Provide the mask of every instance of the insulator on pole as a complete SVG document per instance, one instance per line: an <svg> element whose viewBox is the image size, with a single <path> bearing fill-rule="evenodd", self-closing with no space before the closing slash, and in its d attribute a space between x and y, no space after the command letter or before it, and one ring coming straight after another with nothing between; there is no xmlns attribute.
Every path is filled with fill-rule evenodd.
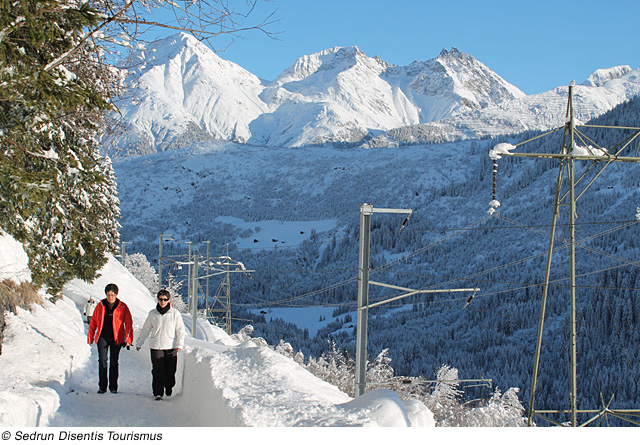
<svg viewBox="0 0 640 445"><path fill-rule="evenodd" d="M492 215L497 212L497 209L500 205L499 201L497 201L496 196L497 173L498 167L497 158L493 158L493 164L492 173L493 177L492 182L492 199L489 204L490 208L487 214Z"/></svg>
<svg viewBox="0 0 640 445"><path fill-rule="evenodd" d="M489 151L489 156L492 160L493 165L492 170L493 178L492 187L493 185L492 194L492 200L489 204L490 208L487 213L490 215L497 213L497 209L500 205L500 203L496 198L496 193L497 175L498 165L497 160L501 158L501 155L506 155L510 154L510 151L517 148L511 144L507 143L498 143L494 148Z"/></svg>

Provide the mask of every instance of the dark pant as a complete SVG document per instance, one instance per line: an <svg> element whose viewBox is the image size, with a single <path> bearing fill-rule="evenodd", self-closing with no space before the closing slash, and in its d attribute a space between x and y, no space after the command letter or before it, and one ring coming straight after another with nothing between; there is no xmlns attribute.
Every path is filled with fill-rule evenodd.
<svg viewBox="0 0 640 445"><path fill-rule="evenodd" d="M100 390L106 391L108 385L110 391L117 391L118 387L118 364L121 347L122 346L116 345L115 340L102 337L100 337L97 344L99 357L99 386Z"/></svg>
<svg viewBox="0 0 640 445"><path fill-rule="evenodd" d="M177 349L163 350L151 349L152 375L152 388L154 396L163 396L165 393L165 388L167 391L167 395L170 395L175 384L175 375L177 367Z"/></svg>

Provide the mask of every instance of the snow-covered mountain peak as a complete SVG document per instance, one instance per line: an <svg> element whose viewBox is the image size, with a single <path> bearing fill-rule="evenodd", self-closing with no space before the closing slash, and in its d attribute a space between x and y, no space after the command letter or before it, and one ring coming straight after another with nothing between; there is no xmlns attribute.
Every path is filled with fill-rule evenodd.
<svg viewBox="0 0 640 445"><path fill-rule="evenodd" d="M183 32L174 34L164 39L149 44L145 52L141 53L146 63L138 72L142 75L155 67L160 67L164 68L168 65L176 65L180 70L179 76L196 75L196 71L210 73L215 72L219 75L234 76L250 79L255 82L259 82L258 77L236 64L221 58L210 48L189 34Z"/></svg>
<svg viewBox="0 0 640 445"><path fill-rule="evenodd" d="M424 61L415 61L405 67L394 66L387 69L385 75L390 83L397 83L406 93L412 102L418 106L420 115L420 123L432 122L461 114L470 111L481 109L526 96L522 91L507 82L494 72L470 55L462 52L454 47L449 50L443 49L437 58Z"/></svg>
<svg viewBox="0 0 640 445"><path fill-rule="evenodd" d="M250 127L252 134L251 143L269 145L315 145L329 143L357 143L372 130L383 130L416 122L418 118L415 108L406 99L401 91L394 91L381 75L390 65L378 57L370 58L356 46L331 48L300 58L267 87L260 98L273 108L274 112L259 117Z"/></svg>
<svg viewBox="0 0 640 445"><path fill-rule="evenodd" d="M164 63L173 58L178 54L187 50L193 53L204 53L205 46L191 35L184 33L176 33L163 39L152 42L146 45L145 51L139 55L148 63L154 65L158 65Z"/></svg>
<svg viewBox="0 0 640 445"><path fill-rule="evenodd" d="M191 142L213 139L221 139L245 142L251 137L247 126L259 115L269 110L259 97L264 87L258 77L236 64L221 58L207 46L188 34L178 33L148 45L139 55L144 60L132 73L133 81L137 88L133 103L120 103L119 108L129 129L116 144L131 154L142 154L176 148Z"/></svg>
<svg viewBox="0 0 640 445"><path fill-rule="evenodd" d="M443 49L438 57L433 61L434 71L441 73L443 77L449 76L455 84L455 90L471 91L479 108L483 108L491 104L524 97L527 95L519 89L509 83L471 55L461 52L453 46L450 51ZM441 67L442 71L434 67Z"/></svg>
<svg viewBox="0 0 640 445"><path fill-rule="evenodd" d="M594 72L590 77L581 84L587 86L593 86L598 87L602 86L607 82L614 79L617 79L623 76L632 71L632 68L628 65L621 65L606 69L599 69Z"/></svg>
<svg viewBox="0 0 640 445"><path fill-rule="evenodd" d="M335 47L326 49L322 51L300 57L297 61L283 72L273 83L281 85L288 82L301 80L319 72L333 72L336 74L351 69L359 64L385 67L389 65L379 58L370 58L365 54L356 46L349 47Z"/></svg>
<svg viewBox="0 0 640 445"><path fill-rule="evenodd" d="M461 52L456 47L452 47L450 51L445 48L442 49L437 59L442 59L442 60L458 58L473 60L476 60L469 55Z"/></svg>

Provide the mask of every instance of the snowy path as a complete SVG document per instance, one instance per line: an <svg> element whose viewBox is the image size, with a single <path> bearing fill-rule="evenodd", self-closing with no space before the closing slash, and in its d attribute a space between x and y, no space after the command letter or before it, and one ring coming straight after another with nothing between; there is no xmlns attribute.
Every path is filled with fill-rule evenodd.
<svg viewBox="0 0 640 445"><path fill-rule="evenodd" d="M101 427L318 427L355 426L434 426L433 416L423 404L402 401L394 392L376 389L354 400L333 385L315 376L293 360L256 339L244 338L249 334L231 337L221 329L206 322L197 321L197 338L186 336L184 349L178 355L177 383L172 397L157 401L152 397L149 348L147 343L139 353L136 349L120 351L119 394L97 394L98 370L97 347L86 344L87 325L81 319L81 309L90 295L99 296L108 282L118 282L123 300L131 310L135 340L148 313L155 305L155 299L117 260L111 258L94 284L75 280L64 286L64 297L53 303L47 300L28 311L20 309L9 315L0 370L0 426ZM190 316L183 314L184 325L191 326Z"/></svg>
<svg viewBox="0 0 640 445"><path fill-rule="evenodd" d="M119 388L118 394L97 394L98 384L98 355L96 346L92 345L90 361L87 367L79 370L71 376L66 393L60 395L60 406L50 426L59 427L95 427L99 426L138 427L146 427L203 426L196 424L198 417L191 415L190 407L184 402L180 394L181 384L177 384L172 397L157 401L152 397L151 382L151 367L149 349L144 347L138 353L133 346L130 350L125 349L121 350L119 363L120 375L118 380ZM179 371L178 377L183 374Z"/></svg>

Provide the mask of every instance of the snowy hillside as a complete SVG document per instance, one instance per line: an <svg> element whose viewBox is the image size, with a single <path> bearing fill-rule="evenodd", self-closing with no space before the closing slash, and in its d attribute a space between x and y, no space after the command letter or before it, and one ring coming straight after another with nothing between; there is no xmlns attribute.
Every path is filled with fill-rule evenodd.
<svg viewBox="0 0 640 445"><path fill-rule="evenodd" d="M256 144L294 146L347 142L352 143L359 142L373 132L450 117L465 111L481 108L525 95L502 79L478 61L454 48L449 52L443 50L438 58L423 62L415 62L406 67L393 66L376 57L368 57L356 47L329 49L300 59L266 87L263 97L277 109L273 113L262 115L251 126L253 136L251 142Z"/></svg>
<svg viewBox="0 0 640 445"><path fill-rule="evenodd" d="M159 403L151 396L149 348L139 351L123 350L121 354L119 388L118 394L97 395L97 354L95 346L89 347L86 342L86 327L79 312L89 296L102 297L105 284L115 281L120 287L120 298L130 307L134 321L134 338L140 329L148 311L156 305L150 293L113 256L102 270L102 277L91 283L75 280L65 286L63 298L54 304L45 299L43 306L36 305L29 311L18 308L16 314L8 313L3 352L0 356L0 427L45 426L67 427L134 426L387 426L433 426L433 418L427 408L414 401L406 405L391 391L374 391L354 400L331 385L315 377L288 358L265 346L257 346L249 339L242 341L234 340L221 330L206 323L199 323L197 338L188 337L184 351L180 355L175 395ZM8 236L1 236L0 280L25 280L26 258L18 243ZM192 325L189 316L184 316L186 326Z"/></svg>

